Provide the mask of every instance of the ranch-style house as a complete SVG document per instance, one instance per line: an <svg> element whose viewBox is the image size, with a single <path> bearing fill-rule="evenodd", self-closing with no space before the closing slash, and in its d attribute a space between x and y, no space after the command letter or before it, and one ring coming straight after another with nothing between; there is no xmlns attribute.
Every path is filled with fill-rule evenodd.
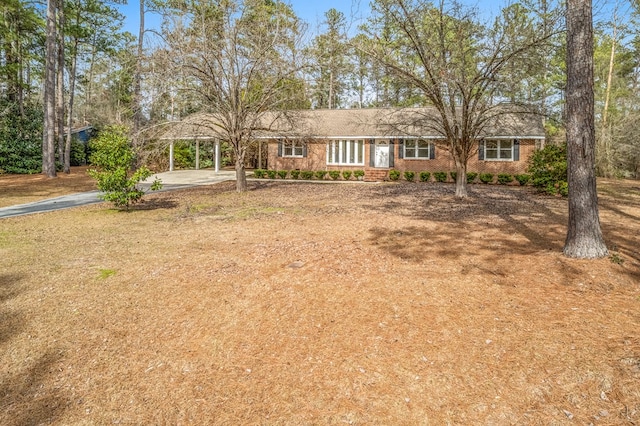
<svg viewBox="0 0 640 426"><path fill-rule="evenodd" d="M365 180L384 180L390 170L421 172L455 171L455 164L452 157L445 147L442 137L437 131L437 121L434 117L434 111L426 108L406 109L356 109L300 111L293 121L300 132L284 132L280 135L264 136L268 142L268 168L279 170L348 170L361 169L365 171ZM544 146L545 134L541 117L532 114L512 113L502 113L490 118L477 141L477 151L468 161L468 172L518 174L526 172L528 159L536 148Z"/></svg>
<svg viewBox="0 0 640 426"><path fill-rule="evenodd" d="M254 120L257 124L252 136L260 146L267 145L266 168L273 170L365 170L364 179L370 181L385 180L390 170L442 172L455 171L455 165L438 128L442 124L433 108L373 108L367 109L305 110L264 113ZM544 145L545 135L542 119L537 115L504 107L490 115L480 130L474 150L467 163L469 172L525 174L531 153ZM174 124L162 139L171 140L171 149L175 140L195 140L197 150L201 141L214 141L215 166L218 171L220 159L220 143L224 138L215 114L196 114ZM173 170L173 149L170 150L170 170Z"/></svg>

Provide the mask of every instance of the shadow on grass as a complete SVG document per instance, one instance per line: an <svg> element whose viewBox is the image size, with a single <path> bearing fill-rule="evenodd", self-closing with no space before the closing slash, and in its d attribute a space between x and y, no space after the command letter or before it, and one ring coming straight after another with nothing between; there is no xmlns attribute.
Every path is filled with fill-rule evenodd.
<svg viewBox="0 0 640 426"><path fill-rule="evenodd" d="M4 417L3 424L11 426L49 424L54 422L61 417L70 403L69 398L65 397L60 390L52 385L52 377L57 370L56 365L63 356L58 352L49 350L36 360L30 362L28 367L24 370L10 374L2 374L0 381L0 393L2 397L0 408L0 418Z"/></svg>
<svg viewBox="0 0 640 426"><path fill-rule="evenodd" d="M39 358L35 359L30 357L14 360L10 368L4 364L0 374L0 423L4 425L35 425L52 423L63 413L68 405L68 399L62 396L61 391L50 385L52 376L58 371L55 366L62 358L62 353L48 348ZM20 294L23 276L12 274L0 274L0 345L11 346L12 340L18 336L25 330L27 319L25 315L19 312L7 309L6 303Z"/></svg>
<svg viewBox="0 0 640 426"><path fill-rule="evenodd" d="M440 184L419 185L401 184L381 186L370 191L371 202L365 206L374 213L380 212L402 215L425 222L425 227L417 226L398 228L391 224L379 224L371 229L371 242L401 259L411 261L424 261L430 256L459 260L463 256L478 269L483 265L490 270L511 253L530 255L546 252L560 253L563 248L567 224L567 199L539 195L526 188L491 185L472 185L467 199L455 199L454 185ZM631 233L603 224L603 231L608 244L622 248L625 255L631 257L637 265L640 260L638 252L637 231ZM568 277L579 273L570 260L559 257L563 273ZM603 207L627 221L635 221L635 217L605 203ZM639 277L639 272L635 266L620 271L633 277ZM434 230L432 223L443 225Z"/></svg>
<svg viewBox="0 0 640 426"><path fill-rule="evenodd" d="M0 274L0 344L9 341L15 335L19 334L25 327L23 315L8 309L4 303L19 295L19 286L22 276L13 274Z"/></svg>

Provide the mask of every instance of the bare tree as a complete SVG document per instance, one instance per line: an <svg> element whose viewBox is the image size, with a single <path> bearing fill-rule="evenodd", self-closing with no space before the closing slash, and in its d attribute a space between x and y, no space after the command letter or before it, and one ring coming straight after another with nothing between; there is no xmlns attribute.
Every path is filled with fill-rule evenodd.
<svg viewBox="0 0 640 426"><path fill-rule="evenodd" d="M591 0L568 0L566 17L567 27L567 97L566 101L567 121L567 147L569 198L569 218L567 234L563 253L568 257L581 258L596 258L606 256L608 252L602 235L599 218L595 168L595 149L593 43L593 28Z"/></svg>
<svg viewBox="0 0 640 426"><path fill-rule="evenodd" d="M282 2L266 2L258 0L239 0L213 4L206 2L194 2L189 9L195 14L188 17L189 26L179 22L167 39L177 64L191 83L187 89L196 92L206 109L216 117L215 132L233 148L238 191L246 191L245 159L248 146L255 140L256 132L265 130L265 116L273 117L272 111L281 111L283 115L287 109L298 106L300 101L304 99L304 91L299 79L301 67L297 49L300 44L301 24L291 8Z"/></svg>
<svg viewBox="0 0 640 426"><path fill-rule="evenodd" d="M426 0L378 0L373 3L374 14L366 30L373 43L359 46L386 68L393 76L420 91L427 103L435 108L437 114L424 117L420 126L442 135L442 147L450 152L456 165L456 197L467 197L466 169L468 160L477 150L478 139L488 124L498 115L505 112L506 108L495 108L494 97L501 85L502 72L510 61L543 42L548 35L539 38L512 37L506 43L508 35L534 33L518 26L532 25L530 20L513 19L507 14L498 18L494 27L489 29L480 24L474 11L463 7L455 2L441 2L436 6ZM383 39L377 34L387 34Z"/></svg>

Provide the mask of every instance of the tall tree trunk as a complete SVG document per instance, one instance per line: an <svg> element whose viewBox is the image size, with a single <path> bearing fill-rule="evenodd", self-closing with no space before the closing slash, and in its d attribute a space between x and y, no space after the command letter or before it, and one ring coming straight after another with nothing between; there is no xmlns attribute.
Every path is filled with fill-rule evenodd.
<svg viewBox="0 0 640 426"><path fill-rule="evenodd" d="M144 0L140 0L140 11L139 9L140 16L139 33L137 51L136 70L134 78L134 94L133 117L134 123L133 127L134 139L136 138L141 125L141 105L142 101L141 96L141 81L142 65L143 49L145 26L144 17L145 9Z"/></svg>
<svg viewBox="0 0 640 426"><path fill-rule="evenodd" d="M90 105L92 101L92 94L93 76L95 60L97 53L97 31L94 35L92 43L92 50L87 81L87 86L85 100L83 108L83 124L87 124L87 115L88 105Z"/></svg>
<svg viewBox="0 0 640 426"><path fill-rule="evenodd" d="M56 137L58 149L58 160L62 165L64 156L64 74L65 64L64 51L65 47L64 32L64 0L58 0L58 8L57 12L58 18L57 39L58 47L57 45L56 90Z"/></svg>
<svg viewBox="0 0 640 426"><path fill-rule="evenodd" d="M593 29L591 0L568 0L566 17L567 33L567 86L566 90L568 179L569 191L569 214L568 229L563 253L568 257L581 258L596 258L606 256L608 252L602 235L599 218L595 171L595 152L593 47Z"/></svg>
<svg viewBox="0 0 640 426"><path fill-rule="evenodd" d="M49 177L56 177L55 156L55 95L56 77L55 73L56 57L56 0L48 0L47 5L46 28L46 46L45 69L44 96L44 121L43 134L42 157L42 173Z"/></svg>
<svg viewBox="0 0 640 426"><path fill-rule="evenodd" d="M64 156L64 172L68 174L70 171L70 155L71 147L73 118L72 118L74 103L74 95L76 78L77 64L78 38L75 38L71 53L72 55L72 59L71 68L69 74L69 93L67 125L67 133Z"/></svg>

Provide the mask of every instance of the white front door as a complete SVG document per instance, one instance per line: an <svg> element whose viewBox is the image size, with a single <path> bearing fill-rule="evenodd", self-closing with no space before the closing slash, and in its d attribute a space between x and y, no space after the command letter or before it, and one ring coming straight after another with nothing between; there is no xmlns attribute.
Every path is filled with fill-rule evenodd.
<svg viewBox="0 0 640 426"><path fill-rule="evenodd" d="M375 167L380 168L389 168L389 142L386 140L378 140L375 144Z"/></svg>

